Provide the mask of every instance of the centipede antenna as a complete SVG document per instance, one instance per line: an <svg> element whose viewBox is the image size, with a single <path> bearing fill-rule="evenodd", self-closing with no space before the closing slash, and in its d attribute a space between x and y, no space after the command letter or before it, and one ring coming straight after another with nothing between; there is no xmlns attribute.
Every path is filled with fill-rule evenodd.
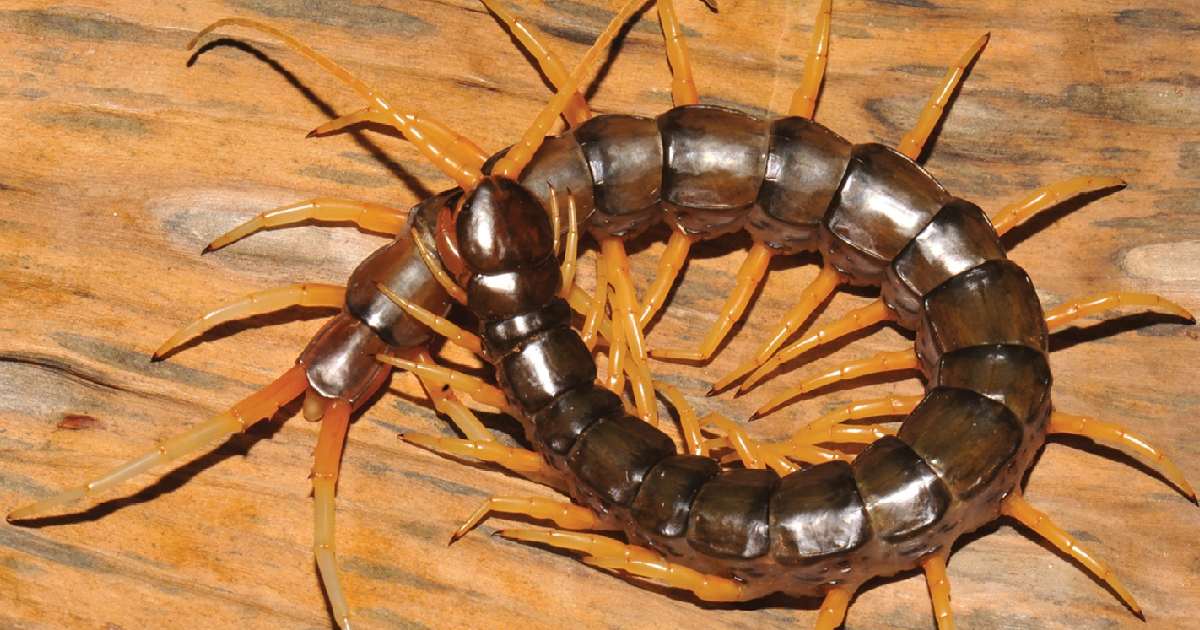
<svg viewBox="0 0 1200 630"><path fill-rule="evenodd" d="M827 343L893 318L894 315L881 298L865 306L850 312L841 319L820 328L782 350L753 372L739 388L739 395L743 394L770 373L787 362Z"/></svg>
<svg viewBox="0 0 1200 630"><path fill-rule="evenodd" d="M1098 444L1117 450L1135 459L1161 475L1194 503L1197 501L1197 494L1180 468L1159 449L1154 447L1142 437L1127 430L1118 425L1091 417L1054 411L1051 415L1047 430L1048 434L1061 434L1082 436L1091 440Z"/></svg>
<svg viewBox="0 0 1200 630"><path fill-rule="evenodd" d="M832 266L824 266L814 280L803 290L798 301L785 316L783 322L760 348L750 360L745 362L713 384L708 393L710 396L723 390L752 372L766 361L809 319L819 306L827 300L841 281L840 275Z"/></svg>
<svg viewBox="0 0 1200 630"><path fill-rule="evenodd" d="M394 236L401 232L407 219L407 213L385 205L330 197L316 198L282 206L261 213L220 236L205 247L202 253L206 254L219 249L262 230L296 225L311 221L321 223L350 223L365 231Z"/></svg>
<svg viewBox="0 0 1200 630"><path fill-rule="evenodd" d="M686 566L670 562L661 555L647 548L623 543L615 539L595 534L557 530L521 529L509 529L496 532L497 536L510 540L539 544L555 548L583 553L582 562L612 571L619 571L643 578L660 585L690 591L699 599L712 602L732 602L743 601L747 595L741 582L723 577L705 574Z"/></svg>
<svg viewBox="0 0 1200 630"><path fill-rule="evenodd" d="M1075 538L1052 522L1047 515L1033 508L1020 493L1014 493L1000 503L1001 513L1010 517L1029 528L1044 540L1075 560L1094 576L1108 585L1136 616L1144 620L1144 615L1141 608L1132 595L1116 576L1115 572L1104 563L1082 547Z"/></svg>
<svg viewBox="0 0 1200 630"><path fill-rule="evenodd" d="M328 58L282 30L261 22L244 18L223 18L202 29L189 43L187 49L191 51L202 38L220 27L231 25L241 26L273 36L289 47L312 61L353 89L368 102L371 108L387 116L387 124L395 127L433 164L465 189L471 189L482 176L479 168L473 164L478 148L465 146L459 143L439 143L427 127L413 124L409 114L395 109L375 90Z"/></svg>
<svg viewBox="0 0 1200 630"><path fill-rule="evenodd" d="M419 322L453 343L477 355L481 355L483 351L482 342L479 336L462 328L445 318L437 315L421 306L402 297L383 284L376 282L376 288L386 297Z"/></svg>
<svg viewBox="0 0 1200 630"><path fill-rule="evenodd" d="M549 521L558 527L567 530L589 530L606 529L604 521L588 508L568 502L540 497L491 497L483 502L451 536L448 544L452 544L464 536L491 514L496 513L519 515L535 519Z"/></svg>
<svg viewBox="0 0 1200 630"><path fill-rule="evenodd" d="M560 58L541 41L536 30L523 22L520 18L509 12L501 0L481 0L487 9L505 24L508 29L526 51L535 59L540 69L558 90L569 82L569 74ZM575 89L562 114L570 127L576 127L590 118L592 114L585 98L579 91Z"/></svg>
<svg viewBox="0 0 1200 630"><path fill-rule="evenodd" d="M335 550L335 493L341 458L350 419L350 405L342 400L337 400L330 404L322 421L315 452L315 461L312 473L314 516L314 553L320 576L335 620L342 630L350 630L349 607L337 570Z"/></svg>
<svg viewBox="0 0 1200 630"><path fill-rule="evenodd" d="M693 75L692 65L687 45L680 26L674 5L673 0L657 0L656 5L672 75L672 98L675 106L691 105L699 103L699 98Z"/></svg>
<svg viewBox="0 0 1200 630"><path fill-rule="evenodd" d="M794 94L788 114L809 119L813 118L827 65L830 39L832 0L823 0L818 10L813 27L813 32L805 59L804 74L800 85Z"/></svg>
<svg viewBox="0 0 1200 630"><path fill-rule="evenodd" d="M680 433L683 439L686 454L708 457L708 451L704 444L704 438L694 408L686 399L678 389L668 383L656 381L656 389L663 394L671 405L676 409L679 415Z"/></svg>
<svg viewBox="0 0 1200 630"><path fill-rule="evenodd" d="M446 367L425 362L412 361L402 358L380 354L375 356L378 361L403 369L442 385L448 386L456 392L467 395L484 404L504 410L509 409L509 403L503 391L479 378Z"/></svg>
<svg viewBox="0 0 1200 630"><path fill-rule="evenodd" d="M234 433L243 432L253 423L271 417L284 405L294 400L303 393L308 384L304 368L297 364L265 387L234 405L229 410L196 425L158 444L141 455L89 480L81 485L67 489L49 497L16 509L7 515L8 522L30 519L84 498L91 498L139 474L206 448Z"/></svg>
<svg viewBox="0 0 1200 630"><path fill-rule="evenodd" d="M467 304L467 298L465 290L451 279L440 262L427 248L415 228L410 231L410 238L421 259L440 286L446 291L448 295L460 304Z"/></svg>
<svg viewBox="0 0 1200 630"><path fill-rule="evenodd" d="M924 572L938 630L954 630L955 626L953 619L951 607L950 586L946 572L947 551L942 550L932 554L923 561L921 566Z"/></svg>
<svg viewBox="0 0 1200 630"><path fill-rule="evenodd" d="M882 352L867 358L848 362L802 382L790 391L794 396L800 396L835 383L871 375L897 371L917 369L919 364L916 354L911 348L888 352Z"/></svg>
<svg viewBox="0 0 1200 630"><path fill-rule="evenodd" d="M998 234L1003 235L1036 214L1054 207L1071 198L1084 194L1124 188L1127 182L1117 177L1083 176L1066 180L1045 186L1034 191L1025 197L1001 209L991 220Z"/></svg>
<svg viewBox="0 0 1200 630"><path fill-rule="evenodd" d="M692 245L696 242L696 238L678 229L672 229L664 250L658 262L655 277L645 294L643 306L639 318L639 325L644 329L662 306L675 283L679 273L687 259Z"/></svg>
<svg viewBox="0 0 1200 630"><path fill-rule="evenodd" d="M934 91L921 113L913 129L903 136L897 148L899 152L916 161L920 156L930 135L941 119L946 105L958 87L968 67L980 53L990 38L990 33L986 33L976 40L972 45L947 72L940 87Z"/></svg>
<svg viewBox="0 0 1200 630"><path fill-rule="evenodd" d="M714 323L709 329L698 350L665 349L652 351L650 355L657 359L668 360L706 361L713 355L732 329L735 323L740 320L751 298L766 274L773 254L771 248L757 241L751 248L737 272L735 288L727 298Z"/></svg>
<svg viewBox="0 0 1200 630"><path fill-rule="evenodd" d="M188 340L226 322L296 307L321 308L339 308L344 304L345 287L318 283L300 283L251 293L234 302L205 314L180 329L154 352L151 360L156 361Z"/></svg>
<svg viewBox="0 0 1200 630"><path fill-rule="evenodd" d="M585 73L595 64L600 55L608 46L619 30L621 25L643 4L645 0L627 0L584 56L564 85L558 86L558 90L520 139L494 166L493 173L500 176L515 179L522 171L544 140L546 134L555 120L564 109L579 86Z"/></svg>
<svg viewBox="0 0 1200 630"><path fill-rule="evenodd" d="M848 588L836 587L828 590L822 602L814 630L835 630L843 624L853 591Z"/></svg>
<svg viewBox="0 0 1200 630"><path fill-rule="evenodd" d="M440 437L416 433L406 433L399 436L403 441L440 454L458 458L465 458L499 465L507 469L524 475L557 476L558 472L547 464L539 453L529 450L505 446L491 440L486 441Z"/></svg>
<svg viewBox="0 0 1200 630"><path fill-rule="evenodd" d="M1140 306L1174 315L1195 324L1195 316L1181 306L1158 295L1142 293L1113 291L1069 300L1045 312L1046 323L1050 330L1057 330L1078 319L1119 307L1126 306Z"/></svg>

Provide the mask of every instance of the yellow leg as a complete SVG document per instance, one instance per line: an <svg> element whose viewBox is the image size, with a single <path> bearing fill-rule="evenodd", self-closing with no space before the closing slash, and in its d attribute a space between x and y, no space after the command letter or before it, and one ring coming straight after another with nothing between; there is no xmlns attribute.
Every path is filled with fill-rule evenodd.
<svg viewBox="0 0 1200 630"><path fill-rule="evenodd" d="M645 344L638 318L637 301L630 276L629 265L623 242L614 236L601 239L602 261L606 268L605 277L609 285L613 288L612 303L614 326L619 325L624 328L625 342L631 352L641 360L646 360Z"/></svg>
<svg viewBox="0 0 1200 630"><path fill-rule="evenodd" d="M409 301L382 284L377 283L376 288L398 306L415 319L451 342L478 355L482 353L482 341L478 336L460 327L446 319L431 312L417 304Z"/></svg>
<svg viewBox="0 0 1200 630"><path fill-rule="evenodd" d="M335 493L341 458L350 417L350 407L345 401L337 400L330 405L323 419L318 439L312 476L314 512L314 554L321 579L337 625L344 630L350 630L349 606L337 572L335 549Z"/></svg>
<svg viewBox="0 0 1200 630"><path fill-rule="evenodd" d="M782 395L775 398L773 402L799 396L829 385L839 382L887 372L916 369L920 366L915 353L911 348L897 351L879 353L867 358L848 362L803 382L786 392L786 398Z"/></svg>
<svg viewBox="0 0 1200 630"><path fill-rule="evenodd" d="M439 384L448 386L460 393L468 395L481 403L492 406L507 412L511 411L506 397L502 390L476 377L441 366L411 361L405 359L380 354L376 356L379 361L408 371Z"/></svg>
<svg viewBox="0 0 1200 630"><path fill-rule="evenodd" d="M635 406L637 411L637 415L652 426L658 426L659 419L657 405L652 378L645 363L639 361L631 355L625 362L624 368L628 376L630 384L633 390Z"/></svg>
<svg viewBox="0 0 1200 630"><path fill-rule="evenodd" d="M409 234L415 247L426 266L439 284L447 293L451 297L461 304L465 305L467 300L465 290L451 279L436 257L428 250L414 228Z"/></svg>
<svg viewBox="0 0 1200 630"><path fill-rule="evenodd" d="M489 155L467 138L456 133L438 122L414 111L391 113L385 113L368 106L327 122L311 130L306 137L318 137L330 134L363 122L372 122L400 129L393 116L402 117L412 127L416 129L437 146L453 146L458 152L456 156L463 164L475 169L480 169Z"/></svg>
<svg viewBox="0 0 1200 630"><path fill-rule="evenodd" d="M1039 188L1022 199L1006 206L997 213L992 222L998 234L1002 235L1031 217L1043 211L1056 206L1066 200L1081 194L1108 189L1122 188L1127 184L1124 180L1114 177L1085 177L1074 178Z"/></svg>
<svg viewBox="0 0 1200 630"><path fill-rule="evenodd" d="M574 283L578 258L578 243L579 237L577 208L574 196L568 190L567 194L568 230L561 268L561 287L559 297L567 298L575 288ZM554 218L559 216L558 196L556 193L551 195L551 211ZM555 229L556 239L559 230Z"/></svg>
<svg viewBox="0 0 1200 630"><path fill-rule="evenodd" d="M938 89L933 93L920 115L915 127L903 137L898 147L899 152L914 160L918 159L929 136L941 118L947 103L957 88L967 68L980 53L991 35L985 33L961 56L955 66L949 69Z"/></svg>
<svg viewBox="0 0 1200 630"><path fill-rule="evenodd" d="M792 444L812 444L830 441L831 429L842 423L853 420L909 414L924 397L920 395L908 396L891 395L882 398L853 402L827 413L797 430L788 441ZM870 430L883 428L867 426L861 428ZM883 436L878 434L873 440Z"/></svg>
<svg viewBox="0 0 1200 630"><path fill-rule="evenodd" d="M625 376L623 367L626 360L625 356L629 349L626 340L626 328L614 317L613 336L610 341L608 351L608 388L612 391L618 393L624 391L624 380ZM611 294L608 301L613 302L613 298Z"/></svg>
<svg viewBox="0 0 1200 630"><path fill-rule="evenodd" d="M588 508L567 502L539 497L493 497L484 501L472 514L452 535L450 539L451 544L460 539L492 513L515 514L552 522L558 527L569 530L584 530L607 529L605 522Z"/></svg>
<svg viewBox="0 0 1200 630"><path fill-rule="evenodd" d="M602 262L601 257L597 257L595 275L596 288L591 299L591 305L584 314L584 321L581 331L581 338L589 350L593 350L597 342L597 332L603 322L609 293L605 266ZM609 340L615 335L615 327L610 329Z"/></svg>
<svg viewBox="0 0 1200 630"><path fill-rule="evenodd" d="M687 259L691 247L696 241L695 237L690 236L677 229L673 229L667 242L666 247L658 263L656 275L654 280L646 292L644 303L638 319L641 327L645 327L662 306L675 283L679 273Z"/></svg>
<svg viewBox="0 0 1200 630"><path fill-rule="evenodd" d="M753 372L739 388L739 395L747 391L766 376L787 362L825 344L855 332L866 329L874 325L892 318L894 314L881 299L851 312L841 319L822 327L782 350L768 361Z"/></svg>
<svg viewBox="0 0 1200 630"><path fill-rule="evenodd" d="M515 180L526 166L543 141L551 126L565 108L577 90L584 76L596 62L601 54L609 45L625 21L644 4L644 0L627 0L599 36L564 83L558 86L558 91L551 99L511 149L494 165L493 174Z"/></svg>
<svg viewBox="0 0 1200 630"><path fill-rule="evenodd" d="M1060 329L1075 320L1122 306L1140 306L1169 313L1194 323L1195 319L1191 313L1177 304L1159 296L1151 294L1113 291L1075 299L1066 302L1047 311L1045 315L1047 325L1051 330Z"/></svg>
<svg viewBox="0 0 1200 630"><path fill-rule="evenodd" d="M672 96L674 106L690 105L699 103L698 93L695 84L688 49L675 10L672 0L657 0L656 4L669 62L672 73Z"/></svg>
<svg viewBox="0 0 1200 630"><path fill-rule="evenodd" d="M686 452L693 455L708 456L708 452L694 408L687 401L679 390L670 384L658 382L657 387L677 411L679 415L680 425L680 432L685 444Z"/></svg>
<svg viewBox="0 0 1200 630"><path fill-rule="evenodd" d="M440 437L414 433L407 433L400 436L404 441L440 454L497 464L512 471L525 474L541 474L556 476L557 472L545 462L539 454L533 451L505 446L492 441L482 441Z"/></svg>
<svg viewBox="0 0 1200 630"><path fill-rule="evenodd" d="M1142 437L1125 430L1118 425L1086 416L1075 415L1056 411L1051 414L1047 433L1083 436L1099 444L1121 451L1159 473L1195 503L1197 499L1196 492L1186 478L1183 472L1160 450L1152 446Z"/></svg>
<svg viewBox="0 0 1200 630"><path fill-rule="evenodd" d="M487 441L495 439L474 413L456 397L447 380L431 376L427 374L417 373L416 375L437 411L449 417L468 439L479 441ZM423 365L436 366L436 362L427 347L421 346L401 351L401 356Z"/></svg>
<svg viewBox="0 0 1200 630"><path fill-rule="evenodd" d="M303 366L294 366L275 381L236 404L227 411L174 436L160 443L143 454L82 484L15 510L6 516L10 522L32 518L87 497L93 497L135 476L172 461L206 448L234 433L241 432L259 420L272 417L280 407L301 396L308 384Z"/></svg>
<svg viewBox="0 0 1200 630"><path fill-rule="evenodd" d="M761 346L752 359L742 364L732 372L719 380L710 389L708 395L715 394L754 371L765 362L810 318L813 313L832 293L840 282L839 274L831 267L823 267L817 277L805 288L795 306L786 314L783 322L763 346Z"/></svg>
<svg viewBox="0 0 1200 630"><path fill-rule="evenodd" d="M853 591L847 588L831 588L826 594L823 600L814 629L819 630L834 630L843 624Z"/></svg>
<svg viewBox="0 0 1200 630"><path fill-rule="evenodd" d="M481 163L477 164L478 152L477 147L468 147L460 143L448 142L433 130L413 123L407 113L395 109L376 91L328 58L309 47L290 35L272 26L253 20L242 18L226 18L217 21L202 29L188 45L189 50L193 49L201 38L222 26L237 25L274 36L291 48L312 61L353 89L368 102L372 110L388 116L388 124L396 127L428 160L465 189L471 189L482 176L480 170Z"/></svg>
<svg viewBox="0 0 1200 630"><path fill-rule="evenodd" d="M665 360L705 361L710 358L743 314L751 297L761 282L766 273L773 254L770 248L760 243L754 243L738 271L736 285L717 316L716 321L706 335L699 349L694 351L682 350L656 350L651 353L654 358Z"/></svg>
<svg viewBox="0 0 1200 630"><path fill-rule="evenodd" d="M1032 507L1019 493L1014 493L1001 503L1001 512L1013 518L1037 534L1060 551L1067 554L1082 565L1094 576L1108 585L1137 616L1144 619L1143 611L1132 595L1120 581L1109 567L1079 545L1076 539L1053 523L1048 516Z"/></svg>
<svg viewBox="0 0 1200 630"><path fill-rule="evenodd" d="M626 544L614 539L594 534L556 530L510 529L497 532L499 536L511 540L535 543L585 554L582 562L609 570L625 572L661 585L690 591L701 600L716 602L730 602L743 601L746 595L742 584L734 580L701 573L693 569L667 561L662 555L645 548Z"/></svg>
<svg viewBox="0 0 1200 630"><path fill-rule="evenodd" d="M299 224L309 221L324 223L351 223L366 231L391 235L400 234L407 219L407 214L403 211L379 204L328 197L319 197L309 200L283 206L261 213L217 238L204 248L203 253L214 251L262 230Z"/></svg>
<svg viewBox="0 0 1200 630"><path fill-rule="evenodd" d="M950 602L950 587L946 572L946 565L947 555L944 550L931 555L922 562L922 567L924 571L938 630L954 630L955 625L953 619Z"/></svg>
<svg viewBox="0 0 1200 630"><path fill-rule="evenodd" d="M814 23L813 32L805 62L803 78L793 97L789 111L789 115L812 119L814 114L828 60L832 0L823 0L820 6Z"/></svg>
<svg viewBox="0 0 1200 630"><path fill-rule="evenodd" d="M345 287L314 283L302 283L251 293L232 303L203 315L182 328L160 346L152 356L152 360L159 360L169 352L188 340L226 322L296 307L325 308L340 308L344 301Z"/></svg>
<svg viewBox="0 0 1200 630"><path fill-rule="evenodd" d="M557 89L568 83L569 74L559 57L540 41L537 32L507 10L500 0L481 0L484 5L498 18L503 22L524 48L537 62L541 70ZM563 115L570 127L576 127L591 118L591 112L583 95L576 89L563 110Z"/></svg>

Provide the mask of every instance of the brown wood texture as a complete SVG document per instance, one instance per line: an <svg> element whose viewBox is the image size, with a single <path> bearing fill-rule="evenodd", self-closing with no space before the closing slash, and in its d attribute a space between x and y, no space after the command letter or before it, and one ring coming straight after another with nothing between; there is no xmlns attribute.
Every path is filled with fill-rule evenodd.
<svg viewBox="0 0 1200 630"><path fill-rule="evenodd" d="M350 91L294 53L255 33L234 29L187 67L183 46L203 25L230 14L263 19L284 27L400 101L431 113L492 151L512 141L548 96L548 87L493 19L470 0L414 0L388 3L264 0L131 3L80 0L67 4L5 0L0 8L0 309L0 504L4 511L114 465L185 427L226 408L285 369L321 323L318 311L261 318L218 330L158 364L147 361L155 346L192 317L251 291L297 281L340 282L381 240L346 228L298 228L257 235L217 253L199 255L207 241L264 208L317 195L339 195L406 207L448 182L396 137L368 132L305 141L305 131L360 104ZM1180 2L840 0L835 2L832 53L817 119L855 141L897 142L950 62L985 30L993 37L947 117L926 165L953 191L993 211L1040 185L1080 174L1120 175L1130 188L1041 218L1006 239L1047 304L1112 288L1158 292L1200 311L1200 82L1195 66L1200 6ZM127 484L98 507L33 528L0 525L0 625L13 628L330 627L310 551L312 519L307 476L318 426L294 419L259 426L189 463ZM452 432L417 396L411 377L397 376L396 387L359 416L349 436L338 500L338 561L360 628L720 627L795 628L812 624L814 602L777 598L736 606L712 606L588 568L572 557L491 538L488 532L513 522L495 518L450 548L446 537L487 495L549 495L551 491L499 471L461 464L399 443L398 431ZM1028 479L1028 497L1114 568L1147 610L1144 626L1093 578L1010 523L998 523L961 545L949 564L957 620L966 628L1200 628L1200 511L1129 459L1082 441L1054 440ZM1200 482L1198 331L1168 318L1134 315L1106 323L1088 322L1053 336L1056 403L1062 409L1118 421L1162 448ZM723 0L719 15L690 0L678 0L703 100L761 113L783 111L800 76L816 0ZM709 367L655 363L656 375L679 386L699 409L743 418L786 383L817 368L799 365L743 398L703 398L707 385L744 358L817 271L812 258L777 261L745 324ZM669 106L669 75L652 10L629 28L588 92L596 111L656 114ZM729 287L749 241L735 237L702 246L649 339L656 346L698 343ZM929 628L933 623L922 578L873 582L852 603L847 628ZM552 0L516 7L573 64L612 13L603 0ZM793 405L753 426L755 434L773 438L838 403L921 388L912 378L834 390ZM819 367L911 343L887 327L815 357ZM636 282L645 288L662 245L661 232L633 247ZM840 293L821 317L827 320L869 299Z"/></svg>

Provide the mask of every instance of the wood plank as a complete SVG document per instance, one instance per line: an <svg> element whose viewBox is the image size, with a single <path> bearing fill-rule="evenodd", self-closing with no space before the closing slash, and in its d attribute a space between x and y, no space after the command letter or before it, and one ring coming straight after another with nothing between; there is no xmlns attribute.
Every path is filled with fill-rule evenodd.
<svg viewBox="0 0 1200 630"><path fill-rule="evenodd" d="M208 240L263 208L317 195L355 197L404 207L449 184L402 142L373 132L305 141L306 130L360 105L350 92L295 54L256 34L234 31L186 67L185 42L219 16L242 15L278 23L405 103L429 112L491 151L512 141L546 98L548 88L483 8L468 0L338 3L243 0L178 3L42 2L11 0L0 11L0 102L3 106L0 190L0 376L0 505L8 509L119 462L165 436L223 409L288 367L324 316L268 317L226 328L158 364L146 360L155 347L188 319L247 292L296 281L340 282L380 241L347 228L278 230L200 257ZM1130 188L1017 231L1013 258L1029 270L1046 304L1110 289L1153 291L1200 311L1200 83L1192 64L1200 7L1176 2L956 2L839 0L835 5L832 53L818 119L854 141L897 142L950 61L985 30L993 37L944 123L927 165L952 191L992 211L1040 185L1081 174L1122 175ZM309 467L317 426L294 419L253 431L174 471L129 485L95 510L34 529L0 525L0 624L9 627L329 627L310 552ZM397 431L450 432L400 376L401 394L380 398L354 425L346 451L338 504L339 562L361 627L793 627L813 623L813 603L776 599L735 607L714 607L590 569L570 557L493 539L486 534L513 522L495 518L451 548L445 538L487 494L550 494L542 488L497 471L467 466L398 443ZM1200 513L1170 488L1109 450L1048 446L1029 480L1028 497L1118 570L1156 628L1197 627L1192 611L1200 605ZM1164 318L1135 316L1058 333L1053 356L1058 407L1120 422L1167 450L1194 481L1200 479L1195 329ZM963 545L949 564L956 613L963 628L1145 627L1090 577L1006 523ZM815 2L723 0L720 13L679 0L703 100L761 113L782 111L800 77ZM709 367L654 364L656 375L681 387L699 409L743 418L788 381L817 368L801 366L743 398L702 396L708 384L743 360L817 270L809 259L777 262L747 321ZM588 94L597 111L655 114L669 107L669 76L652 10L631 27ZM731 237L702 247L649 339L656 346L698 343L724 297L749 240ZM847 628L932 627L925 586L920 578L879 582L856 597ZM612 13L600 0L555 0L518 8L569 62L578 58ZM909 381L882 381L802 401L754 426L756 434L774 438L837 403L920 388ZM909 343L887 328L836 348L819 366ZM647 238L634 255L636 281L646 287L663 243ZM839 295L822 317L835 317L869 298Z"/></svg>

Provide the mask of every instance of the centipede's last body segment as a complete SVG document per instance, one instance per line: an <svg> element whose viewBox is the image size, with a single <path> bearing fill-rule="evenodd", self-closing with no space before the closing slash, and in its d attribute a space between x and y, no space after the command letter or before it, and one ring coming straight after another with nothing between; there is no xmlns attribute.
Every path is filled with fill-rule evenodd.
<svg viewBox="0 0 1200 630"><path fill-rule="evenodd" d="M562 491L572 500L509 490L485 500L450 539L458 545L415 561L450 566L455 554L488 550L471 532L494 515L516 515L546 528L501 528L500 537L575 554L584 563L677 598L727 605L783 595L791 608L814 609L817 629L839 627L863 587L904 572L923 572L938 628L954 628L951 554L960 539L1005 518L1078 564L1139 618L1146 613L1120 567L1100 559L1089 537L1061 526L1025 499L1031 470L1051 435L1077 446L1092 442L1133 464L1194 503L1187 461L1111 418L1080 414L1056 401L1062 380L1052 366L1053 332L1118 306L1160 312L1162 331L1195 321L1177 298L1121 286L1094 286L1043 310L1035 267L1018 263L1006 250L1018 225L1031 233L1066 201L1103 199L1127 184L1113 167L1040 185L1033 193L991 211L944 184L921 164L948 105L989 39L978 37L931 79L933 94L891 142L851 142L824 123L822 92L838 15L827 1L813 7L808 47L783 114L705 102L704 73L691 69L699 51L671 1L653 4L670 66L670 108L652 115L597 113L583 85L641 4L626 1L579 60L566 65L535 26L494 0L482 3L526 50L556 91L532 122L488 152L443 117L415 111L278 26L243 17L219 20L195 35L193 47L215 31L240 27L286 44L358 93L366 107L336 116L309 135L334 135L364 124L398 133L456 187L424 197L409 210L326 195L263 212L208 243L210 257L226 255L256 232L308 223L348 223L396 238L358 263L343 284L304 282L256 292L189 323L153 353L169 361L193 339L235 320L301 307L337 309L284 374L227 410L76 486L11 511L9 521L47 525L70 503L102 498L123 481L186 458L265 419L297 412L318 425L311 480L314 505L312 550L334 623L347 629L361 614L352 578L365 562L334 535L334 504L351 418L368 417L398 368L414 375L430 405L453 423L457 436L405 430L404 441L453 458L499 466ZM737 238L749 243L714 320L687 343L655 342L681 301L669 297L680 273L707 245ZM787 295L776 320L754 326L756 348L725 365L726 340L741 320L756 321L751 299L786 260L814 254L822 270ZM794 369L829 345L889 322L903 336L867 355L799 379ZM886 384L913 374L924 380L924 393L892 389L883 397L858 396L805 418L794 401L870 378ZM773 381L791 381L747 415L775 428L771 437L727 417L741 396ZM667 236L651 281L640 282L630 273L629 244L654 240L655 230ZM674 362L715 366L706 398L679 392L690 382ZM502 442L479 414L492 409L516 419L521 429ZM870 297L833 318L815 314L840 301L846 289ZM451 368L437 355L443 338L479 370ZM391 445L387 457L429 457L419 449ZM1154 267L1131 249L1126 264ZM532 551L493 540L506 554ZM740 615L720 607L696 614ZM688 10L694 20L722 19ZM658 396L675 415L660 413Z"/></svg>

